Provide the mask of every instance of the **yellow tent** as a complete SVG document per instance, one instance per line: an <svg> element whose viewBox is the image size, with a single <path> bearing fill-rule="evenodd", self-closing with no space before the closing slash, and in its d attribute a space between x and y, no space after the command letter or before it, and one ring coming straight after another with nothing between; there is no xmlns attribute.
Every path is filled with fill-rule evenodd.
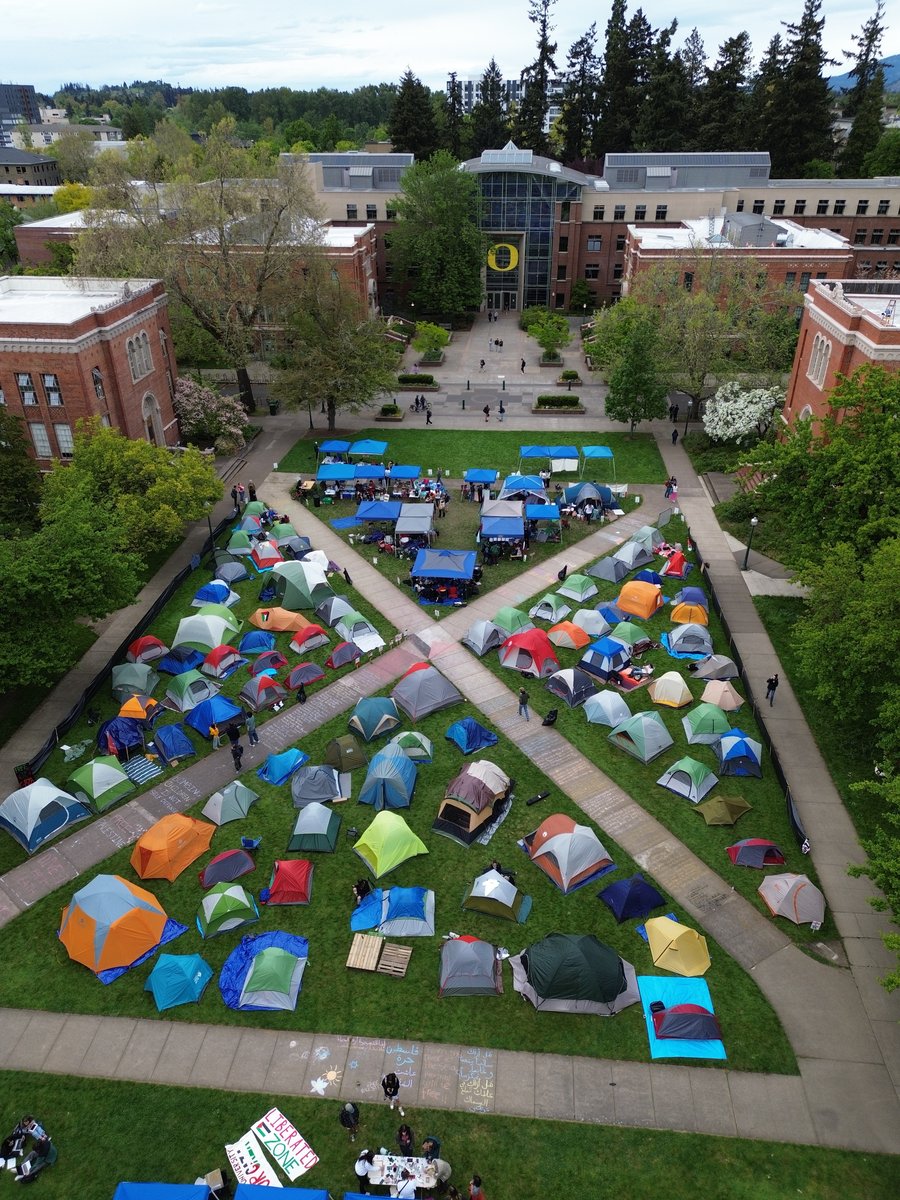
<svg viewBox="0 0 900 1200"><path fill-rule="evenodd" d="M677 922L668 917L649 918L645 924L648 941L654 965L682 976L689 977L702 976L709 969L711 962L705 938L696 931Z"/></svg>
<svg viewBox="0 0 900 1200"><path fill-rule="evenodd" d="M708 626L708 611L701 605L682 602L676 605L672 610L671 617L672 622L678 624L687 624L691 623L704 626Z"/></svg>
<svg viewBox="0 0 900 1200"><path fill-rule="evenodd" d="M684 678L677 672L671 670L653 680L648 686L648 692L654 703L675 708L681 707L691 703L693 698Z"/></svg>

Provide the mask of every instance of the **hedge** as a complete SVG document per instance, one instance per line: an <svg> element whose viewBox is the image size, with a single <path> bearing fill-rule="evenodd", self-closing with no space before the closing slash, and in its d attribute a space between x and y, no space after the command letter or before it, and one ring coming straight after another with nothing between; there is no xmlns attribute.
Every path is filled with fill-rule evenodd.
<svg viewBox="0 0 900 1200"><path fill-rule="evenodd" d="M424 373L404 373L398 375L398 381L401 386L431 386L435 384L435 379L432 374Z"/></svg>
<svg viewBox="0 0 900 1200"><path fill-rule="evenodd" d="M581 407L581 402L578 396L570 393L562 394L547 394L537 395L536 402L537 407L546 408L556 408Z"/></svg>

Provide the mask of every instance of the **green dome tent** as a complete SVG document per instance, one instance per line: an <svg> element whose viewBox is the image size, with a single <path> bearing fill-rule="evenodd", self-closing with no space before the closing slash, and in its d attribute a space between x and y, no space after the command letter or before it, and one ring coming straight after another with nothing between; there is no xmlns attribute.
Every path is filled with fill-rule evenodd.
<svg viewBox="0 0 900 1200"><path fill-rule="evenodd" d="M703 702L686 714L681 721L689 744L714 744L721 736L729 731L729 721L724 711L715 704Z"/></svg>
<svg viewBox="0 0 900 1200"><path fill-rule="evenodd" d="M94 759L80 767L70 776L69 782L72 794L79 800L89 805L95 813L103 812L136 787L115 756L103 756Z"/></svg>
<svg viewBox="0 0 900 1200"><path fill-rule="evenodd" d="M427 847L410 829L402 817L393 812L382 811L377 814L372 822L354 846L354 850L363 860L376 879L380 878L398 867L411 858L428 852Z"/></svg>
<svg viewBox="0 0 900 1200"><path fill-rule="evenodd" d="M433 759L433 745L430 739L418 731L405 731L395 735L388 743L386 747L396 747L401 750L415 763L431 763Z"/></svg>
<svg viewBox="0 0 900 1200"><path fill-rule="evenodd" d="M324 763L340 772L346 772L368 765L368 758L365 751L356 739L350 733L331 740L326 747L324 758Z"/></svg>
<svg viewBox="0 0 900 1200"><path fill-rule="evenodd" d="M218 826L246 817L251 807L259 798L257 793L236 779L227 785L220 791L215 792L208 800L202 811L202 815Z"/></svg>
<svg viewBox="0 0 900 1200"><path fill-rule="evenodd" d="M231 882L215 884L202 899L197 915L197 926L202 937L206 938L233 931L246 924L253 923L259 919L258 909L254 900L239 884Z"/></svg>
<svg viewBox="0 0 900 1200"><path fill-rule="evenodd" d="M505 876L492 868L476 877L467 892L462 904L463 910L477 912L523 924L530 913L532 905L532 898L524 894Z"/></svg>
<svg viewBox="0 0 900 1200"><path fill-rule="evenodd" d="M112 692L114 697L121 702L128 699L132 694L142 694L151 695L161 677L146 663L125 663L114 667L111 674Z"/></svg>
<svg viewBox="0 0 900 1200"><path fill-rule="evenodd" d="M576 935L552 933L510 959L515 989L533 1004L538 1011L572 1012L611 1016L640 999L633 965L621 959L615 951L592 935Z"/></svg>
<svg viewBox="0 0 900 1200"><path fill-rule="evenodd" d="M657 780L657 784L695 803L701 802L717 783L718 779L705 765L690 757L683 757L676 762Z"/></svg>
<svg viewBox="0 0 900 1200"><path fill-rule="evenodd" d="M608 737L609 741L646 764L663 752L674 743L659 713L655 711L644 711L634 715L614 728Z"/></svg>
<svg viewBox="0 0 900 1200"><path fill-rule="evenodd" d="M319 802L315 801L301 809L297 816L287 847L287 852L334 852L341 823L341 819L336 811Z"/></svg>
<svg viewBox="0 0 900 1200"><path fill-rule="evenodd" d="M265 948L254 957L240 993L239 1008L292 1011L296 1008L297 1000L307 959L296 955L281 947L273 945Z"/></svg>
<svg viewBox="0 0 900 1200"><path fill-rule="evenodd" d="M532 622L525 613L511 606L507 606L500 609L491 620L491 623L501 629L506 637L518 632L533 628Z"/></svg>

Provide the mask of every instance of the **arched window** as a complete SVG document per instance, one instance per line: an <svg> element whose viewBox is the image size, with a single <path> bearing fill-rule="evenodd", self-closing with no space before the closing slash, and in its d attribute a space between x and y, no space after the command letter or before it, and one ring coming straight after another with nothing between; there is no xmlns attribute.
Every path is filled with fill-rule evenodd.
<svg viewBox="0 0 900 1200"><path fill-rule="evenodd" d="M105 393L102 374L99 368L95 367L91 372L92 381L96 397L100 400L105 400Z"/></svg>
<svg viewBox="0 0 900 1200"><path fill-rule="evenodd" d="M827 372L832 350L832 343L821 334L817 333L813 341L813 348L808 367L807 376L817 387L821 388Z"/></svg>
<svg viewBox="0 0 900 1200"><path fill-rule="evenodd" d="M148 335L143 330L135 337L126 342L126 351L133 381L137 381L153 371L153 364Z"/></svg>
<svg viewBox="0 0 900 1200"><path fill-rule="evenodd" d="M142 412L147 440L152 444L159 445L165 445L165 437L163 429L159 403L154 395L149 392L144 397L142 404Z"/></svg>
<svg viewBox="0 0 900 1200"><path fill-rule="evenodd" d="M143 370L143 374L149 374L153 369L153 364L148 334L142 331L139 337L141 363Z"/></svg>
<svg viewBox="0 0 900 1200"><path fill-rule="evenodd" d="M798 420L807 420L811 419L813 415L813 411L810 405L808 404L803 407L798 417Z"/></svg>

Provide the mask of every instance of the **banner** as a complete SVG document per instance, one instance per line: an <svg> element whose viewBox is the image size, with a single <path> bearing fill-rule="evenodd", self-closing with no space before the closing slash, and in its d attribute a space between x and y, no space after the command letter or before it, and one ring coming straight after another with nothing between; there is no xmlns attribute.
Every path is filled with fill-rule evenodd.
<svg viewBox="0 0 900 1200"><path fill-rule="evenodd" d="M283 1186L264 1154L253 1131L249 1131L236 1142L225 1146L226 1154L237 1182L281 1188Z"/></svg>
<svg viewBox="0 0 900 1200"><path fill-rule="evenodd" d="M253 1127L252 1132L259 1137L260 1142L292 1182L304 1174L320 1160L300 1133L278 1108L271 1108Z"/></svg>

